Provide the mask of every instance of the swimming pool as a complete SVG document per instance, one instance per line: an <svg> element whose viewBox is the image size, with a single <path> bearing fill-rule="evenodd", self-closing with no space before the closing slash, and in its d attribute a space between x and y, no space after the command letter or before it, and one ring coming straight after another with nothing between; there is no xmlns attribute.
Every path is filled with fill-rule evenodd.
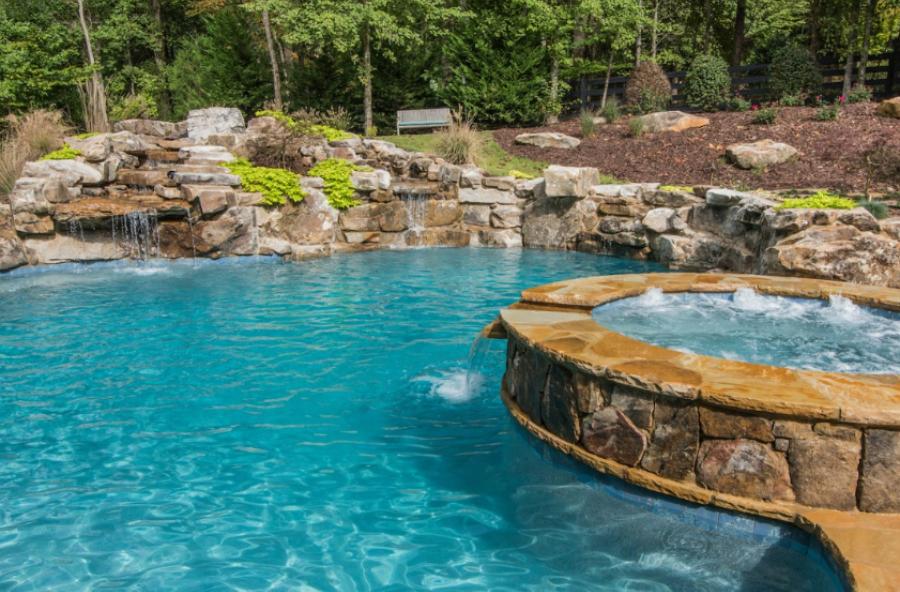
<svg viewBox="0 0 900 592"><path fill-rule="evenodd" d="M651 496L576 466L519 430L497 397L505 360L502 342L484 342L475 349L477 374L467 374L471 338L524 288L568 277L649 271L651 265L574 253L509 250L439 249L345 255L295 265L259 260L104 265L18 272L0 278L0 590L132 589L137 590L705 590L839 590L837 577L806 534L771 523Z"/></svg>

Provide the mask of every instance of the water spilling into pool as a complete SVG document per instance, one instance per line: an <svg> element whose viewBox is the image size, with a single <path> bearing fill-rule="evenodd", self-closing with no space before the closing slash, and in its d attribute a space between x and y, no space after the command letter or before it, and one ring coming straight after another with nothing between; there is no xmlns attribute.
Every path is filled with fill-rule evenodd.
<svg viewBox="0 0 900 592"><path fill-rule="evenodd" d="M750 289L742 288L733 293L664 293L655 287L641 296L612 302L596 308L593 314L598 323L610 329L653 344L682 351L770 365L838 372L871 373L900 373L900 313L856 305L847 298L836 296L828 300L792 298L760 294Z"/></svg>
<svg viewBox="0 0 900 592"><path fill-rule="evenodd" d="M471 341L500 308L516 300L521 289L569 277L649 270L645 264L571 253L450 249L358 254L296 264L249 261L120 264L17 273L0 278L0 590L473 590L824 591L840 589L834 574L805 534L769 523L653 497L576 466L516 428L498 398L505 343Z"/></svg>

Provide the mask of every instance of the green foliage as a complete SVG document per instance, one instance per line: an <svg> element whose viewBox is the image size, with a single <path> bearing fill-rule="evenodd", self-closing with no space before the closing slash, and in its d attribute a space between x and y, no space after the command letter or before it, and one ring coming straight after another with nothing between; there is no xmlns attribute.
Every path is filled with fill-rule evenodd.
<svg viewBox="0 0 900 592"><path fill-rule="evenodd" d="M856 84L847 95L846 99L848 103L859 103L871 101L873 97L871 89L865 86L866 85Z"/></svg>
<svg viewBox="0 0 900 592"><path fill-rule="evenodd" d="M754 111L752 116L751 123L759 125L770 125L775 123L777 119L778 113L777 109L770 107L766 107Z"/></svg>
<svg viewBox="0 0 900 592"><path fill-rule="evenodd" d="M634 138L640 138L644 133L645 129L644 122L640 117L633 117L628 121L629 135Z"/></svg>
<svg viewBox="0 0 900 592"><path fill-rule="evenodd" d="M834 103L821 106L816 113L816 120L821 121L834 121L838 119L840 112L841 105L838 99Z"/></svg>
<svg viewBox="0 0 900 592"><path fill-rule="evenodd" d="M752 103L748 100L738 95L736 95L729 99L728 104L728 108L730 111L743 112L749 111L752 107Z"/></svg>
<svg viewBox="0 0 900 592"><path fill-rule="evenodd" d="M686 74L683 91L689 106L706 111L713 111L719 109L726 103L731 92L731 79L727 64L721 57L714 55L702 55L695 58Z"/></svg>
<svg viewBox="0 0 900 592"><path fill-rule="evenodd" d="M822 77L814 56L805 48L793 43L789 43L776 50L773 55L771 64L769 85L773 98L780 99L789 95L800 97L807 97L817 94L822 84Z"/></svg>
<svg viewBox="0 0 900 592"><path fill-rule="evenodd" d="M586 139L594 135L596 129L596 125L594 122L595 115L593 111L588 109L581 109L579 116L579 121L582 137Z"/></svg>
<svg viewBox="0 0 900 592"><path fill-rule="evenodd" d="M294 203L299 203L304 199L305 193L299 183L299 175L289 170L285 169L256 166L244 159L238 159L231 162L222 164L232 173L240 176L242 188L248 192L257 192L263 195L260 205L269 206L277 206L284 205L288 200Z"/></svg>
<svg viewBox="0 0 900 592"><path fill-rule="evenodd" d="M776 209L851 209L858 205L853 200L822 190L810 196L801 198L794 198L786 199L780 204L776 206Z"/></svg>
<svg viewBox="0 0 900 592"><path fill-rule="evenodd" d="M531 180L537 178L537 176L533 174L521 171L514 169L508 170L508 175L518 180Z"/></svg>
<svg viewBox="0 0 900 592"><path fill-rule="evenodd" d="M70 160L74 159L82 154L79 150L73 148L67 144L65 144L60 148L42 156L39 160Z"/></svg>
<svg viewBox="0 0 900 592"><path fill-rule="evenodd" d="M85 133L81 133L74 136L73 137L78 140L86 140L96 136L100 134L97 132L83 132Z"/></svg>
<svg viewBox="0 0 900 592"><path fill-rule="evenodd" d="M600 115L605 118L607 122L611 124L618 120L621 116L621 110L619 101L617 97L609 97L605 105L600 109Z"/></svg>
<svg viewBox="0 0 900 592"><path fill-rule="evenodd" d="M331 206L337 209L342 210L358 205L362 202L355 198L356 193L351 181L351 172L359 170L367 170L363 167L359 167L343 159L331 158L320 162L307 172L309 176L322 178L324 182L324 191Z"/></svg>
<svg viewBox="0 0 900 592"><path fill-rule="evenodd" d="M113 121L120 121L128 119L153 119L159 116L159 111L155 99L147 94L135 94L126 96L114 103L110 110L110 116Z"/></svg>
<svg viewBox="0 0 900 592"><path fill-rule="evenodd" d="M876 219L881 220L886 219L890 214L888 206L884 203L879 201L864 200L860 200L856 203L856 207L862 207L871 213Z"/></svg>
<svg viewBox="0 0 900 592"><path fill-rule="evenodd" d="M356 138L354 134L322 124L314 124L307 121L290 116L280 111L270 110L261 110L254 113L258 117L272 117L278 121L289 131L300 135L317 136L325 138L329 142Z"/></svg>
<svg viewBox="0 0 900 592"><path fill-rule="evenodd" d="M793 94L783 95L779 100L779 105L786 107L798 107L803 106L805 102L803 97Z"/></svg>
<svg viewBox="0 0 900 592"><path fill-rule="evenodd" d="M682 192L693 193L693 187L684 185L660 185L659 188L660 191L669 192Z"/></svg>
<svg viewBox="0 0 900 592"><path fill-rule="evenodd" d="M659 65L652 61L644 61L634 68L625 86L625 102L633 110L639 113L647 113L665 110L671 101L672 91L671 85L665 73Z"/></svg>

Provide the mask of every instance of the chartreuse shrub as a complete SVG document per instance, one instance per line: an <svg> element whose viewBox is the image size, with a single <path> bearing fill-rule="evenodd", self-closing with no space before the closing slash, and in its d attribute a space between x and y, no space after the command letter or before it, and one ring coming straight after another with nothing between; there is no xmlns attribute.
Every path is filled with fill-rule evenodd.
<svg viewBox="0 0 900 592"><path fill-rule="evenodd" d="M244 159L238 159L231 162L222 164L233 174L240 176L242 188L246 191L261 193L263 197L259 205L272 206L284 205L288 200L294 203L300 202L305 198L305 193L299 183L299 176L290 170L257 166Z"/></svg>
<svg viewBox="0 0 900 592"><path fill-rule="evenodd" d="M307 172L309 176L318 177L324 179L324 191L331 206L340 210L347 209L362 203L355 198L355 192L351 180L351 172L356 171L372 170L368 167L359 166L342 159L332 158L320 162Z"/></svg>
<svg viewBox="0 0 900 592"><path fill-rule="evenodd" d="M777 209L852 209L858 205L853 200L822 190L808 197L786 199L775 208Z"/></svg>
<svg viewBox="0 0 900 592"><path fill-rule="evenodd" d="M706 111L717 110L727 103L731 92L731 79L727 63L719 55L699 55L691 64L685 77L684 92L689 106Z"/></svg>
<svg viewBox="0 0 900 592"><path fill-rule="evenodd" d="M65 144L60 148L42 156L40 160L69 160L74 159L82 154L81 151L73 148L69 144Z"/></svg>
<svg viewBox="0 0 900 592"><path fill-rule="evenodd" d="M78 140L86 140L96 136L99 135L99 132L83 132L85 133L81 133L74 136L73 137Z"/></svg>
<svg viewBox="0 0 900 592"><path fill-rule="evenodd" d="M536 175L526 172L514 169L508 171L509 175L518 180L531 180L537 178Z"/></svg>
<svg viewBox="0 0 900 592"><path fill-rule="evenodd" d="M268 110L262 110L255 113L256 117L272 117L281 123L287 129L291 132L306 135L319 136L323 137L329 142L354 138L355 136L348 132L325 125L309 123L308 121L298 120L280 111Z"/></svg>

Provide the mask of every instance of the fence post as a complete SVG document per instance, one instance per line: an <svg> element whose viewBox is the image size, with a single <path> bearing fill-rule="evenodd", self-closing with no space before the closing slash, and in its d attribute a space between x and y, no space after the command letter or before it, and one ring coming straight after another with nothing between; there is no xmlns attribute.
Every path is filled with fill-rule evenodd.
<svg viewBox="0 0 900 592"><path fill-rule="evenodd" d="M899 37L893 41L893 51L889 59L887 76L885 86L885 92L886 98L892 98L894 94L900 74L900 37Z"/></svg>

